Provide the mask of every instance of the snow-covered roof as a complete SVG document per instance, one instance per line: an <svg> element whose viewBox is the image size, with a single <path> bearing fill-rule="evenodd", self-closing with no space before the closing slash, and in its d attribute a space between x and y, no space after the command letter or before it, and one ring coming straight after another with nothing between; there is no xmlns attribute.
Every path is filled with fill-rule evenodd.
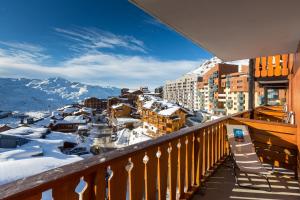
<svg viewBox="0 0 300 200"><path fill-rule="evenodd" d="M182 109L178 106L175 106L171 107L167 109L162 110L158 112L159 115L168 116L172 115L173 113L180 109Z"/></svg>
<svg viewBox="0 0 300 200"><path fill-rule="evenodd" d="M169 116L173 114L175 112L180 109L182 109L181 107L175 104L168 102L164 100L155 100L155 97L153 100L147 101L143 104L143 108L149 109L155 112L159 115L165 116Z"/></svg>
<svg viewBox="0 0 300 200"><path fill-rule="evenodd" d="M134 107L127 103L120 103L118 104L117 104L110 106L114 109L119 108L123 106L127 106L131 108L135 108Z"/></svg>
<svg viewBox="0 0 300 200"><path fill-rule="evenodd" d="M16 128L20 125L17 123L10 123L8 124L0 124L0 129L2 127L6 127L4 126L14 129L12 128Z"/></svg>
<svg viewBox="0 0 300 200"><path fill-rule="evenodd" d="M131 123L140 122L141 120L133 118L116 118L117 123L120 124Z"/></svg>
<svg viewBox="0 0 300 200"><path fill-rule="evenodd" d="M70 114L79 110L78 108L74 107L66 107L68 108L64 108L63 113Z"/></svg>
<svg viewBox="0 0 300 200"><path fill-rule="evenodd" d="M63 121L65 121L71 123L82 124L86 123L86 121L83 117L82 115L78 116L66 116ZM60 122L59 120L58 122Z"/></svg>
<svg viewBox="0 0 300 200"><path fill-rule="evenodd" d="M88 125L79 125L77 129L80 130L88 130L89 129Z"/></svg>
<svg viewBox="0 0 300 200"><path fill-rule="evenodd" d="M33 139L29 142L13 150L2 151L0 158L1 168L0 185L13 181L37 174L48 170L78 161L84 159L80 157L75 155L68 155L64 154L57 149L63 145L64 141L75 142L75 144L77 140L77 136L73 134L64 133L56 132L52 132L44 139ZM43 156L35 156L40 154L43 154Z"/></svg>
<svg viewBox="0 0 300 200"><path fill-rule="evenodd" d="M1 133L1 134L6 135L11 135L21 137L32 139L33 138L40 138L46 134L47 134L48 130L47 128L35 127L17 127L19 128L12 129L2 132Z"/></svg>
<svg viewBox="0 0 300 200"><path fill-rule="evenodd" d="M37 125L35 126L48 127L52 122L53 124L53 119L52 121L51 117L47 117L33 124Z"/></svg>

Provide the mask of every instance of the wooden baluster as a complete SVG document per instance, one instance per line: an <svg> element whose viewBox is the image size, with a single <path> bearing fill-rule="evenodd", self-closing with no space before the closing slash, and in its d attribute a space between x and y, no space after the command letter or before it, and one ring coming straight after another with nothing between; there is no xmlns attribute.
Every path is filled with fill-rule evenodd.
<svg viewBox="0 0 300 200"><path fill-rule="evenodd" d="M261 77L266 77L268 73L267 72L267 67L266 69L267 63L267 58L265 57L261 57Z"/></svg>
<svg viewBox="0 0 300 200"><path fill-rule="evenodd" d="M148 162L149 158L147 155L146 157L144 152L138 152L136 153L131 158L131 162L133 163L133 167L131 171L130 169L128 174L129 186L129 199L132 200L139 200L143 198L144 193L144 174L145 162Z"/></svg>
<svg viewBox="0 0 300 200"><path fill-rule="evenodd" d="M157 150L157 147L147 150L147 155L149 158L148 162L146 163L145 164L145 199L148 200L156 199L157 185L157 156L156 154L158 149Z"/></svg>
<svg viewBox="0 0 300 200"><path fill-rule="evenodd" d="M191 176L191 186L192 186L196 185L195 178L195 168L196 170L195 166L196 162L195 161L196 158L195 153L196 152L195 149L195 133L192 133L192 144L191 159L191 169L192 167Z"/></svg>
<svg viewBox="0 0 300 200"><path fill-rule="evenodd" d="M115 200L126 199L127 192L128 178L128 173L129 167L128 158L124 158L121 160L117 160L112 163L111 162L110 169L112 171L112 175L108 180L108 196L109 200Z"/></svg>
<svg viewBox="0 0 300 200"><path fill-rule="evenodd" d="M219 144L218 139L218 125L217 123L214 127L215 132L214 133L214 148L215 152L214 157L214 163L216 164L218 161L218 142Z"/></svg>
<svg viewBox="0 0 300 200"><path fill-rule="evenodd" d="M261 76L260 61L260 57L259 57L255 59L255 77L258 78Z"/></svg>
<svg viewBox="0 0 300 200"><path fill-rule="evenodd" d="M168 145L165 144L159 147L158 160L158 169L157 167L158 173L158 198L159 200L163 200L166 199L167 180L166 172L168 171L168 153L167 151Z"/></svg>
<svg viewBox="0 0 300 200"><path fill-rule="evenodd" d="M199 174L200 170L200 162L201 156L200 151L201 153L200 146L200 137L199 132L198 134L194 134L193 144L194 146L193 151L194 151L192 155L193 156L192 161L193 159L193 184L198 186L200 185L199 176L202 176Z"/></svg>
<svg viewBox="0 0 300 200"><path fill-rule="evenodd" d="M280 59L280 55L276 55L275 58L275 74L274 72L275 76L281 76L282 72L283 69L281 68Z"/></svg>
<svg viewBox="0 0 300 200"><path fill-rule="evenodd" d="M168 152L169 154L168 161L169 161L168 165L169 179L169 190L170 194L169 199L172 200L176 200L177 179L178 170L177 172L178 163L178 152L176 148L177 148L177 143L178 142L174 141L170 143L169 144Z"/></svg>
<svg viewBox="0 0 300 200"><path fill-rule="evenodd" d="M204 141L204 132L200 130L198 134L196 135L195 146L195 151L196 153L195 158L196 156L195 164L196 162L195 169L195 182L197 186L199 186L201 185L201 181L203 173L204 163L203 154L204 144L203 139Z"/></svg>
<svg viewBox="0 0 300 200"><path fill-rule="evenodd" d="M94 194L95 200L102 200L106 198L106 183L105 179L106 171L106 167L100 167L98 171L96 173L94 180Z"/></svg>
<svg viewBox="0 0 300 200"><path fill-rule="evenodd" d="M210 144L209 142L210 148L210 168L212 168L214 164L214 130L212 125L210 128L209 126L210 132Z"/></svg>
<svg viewBox="0 0 300 200"><path fill-rule="evenodd" d="M208 128L205 130L207 131L206 134L206 173L210 168L210 161L211 163L210 158L210 151L211 153L210 144L210 129Z"/></svg>
<svg viewBox="0 0 300 200"><path fill-rule="evenodd" d="M191 157L192 151L192 136L190 135L188 136L186 136L185 140L186 150L185 148L186 152L186 161L185 159L186 163L185 168L186 172L185 174L186 182L186 186L188 192L191 188L192 182L191 184L192 178L191 180L192 164L192 155Z"/></svg>
<svg viewBox="0 0 300 200"><path fill-rule="evenodd" d="M23 200L41 200L42 198L42 194L37 194L29 197L23 198L21 199Z"/></svg>
<svg viewBox="0 0 300 200"><path fill-rule="evenodd" d="M79 195L75 190L80 181L80 179L74 177L64 181L64 183L57 186L53 188L52 192L52 196L54 200L77 200L79 199Z"/></svg>
<svg viewBox="0 0 300 200"><path fill-rule="evenodd" d="M288 54L283 54L282 57L282 76L287 76L289 74L288 65Z"/></svg>
<svg viewBox="0 0 300 200"><path fill-rule="evenodd" d="M178 188L180 196L180 198L182 198L184 197L184 193L185 175L185 151L184 138L178 140L177 149L178 147Z"/></svg>
<svg viewBox="0 0 300 200"><path fill-rule="evenodd" d="M92 173L92 174L87 175L83 177L83 179L86 183L86 185L82 192L82 200L86 200L95 199L94 192L94 180L96 173Z"/></svg>
<svg viewBox="0 0 300 200"><path fill-rule="evenodd" d="M222 159L225 155L224 153L225 151L225 147L224 143L225 139L224 132L224 125L225 124L221 123L221 155Z"/></svg>
<svg viewBox="0 0 300 200"><path fill-rule="evenodd" d="M273 60L273 56L268 56L268 61L267 65L268 73L267 73L269 77L275 76L274 75L274 69Z"/></svg>
<svg viewBox="0 0 300 200"><path fill-rule="evenodd" d="M220 132L221 128L220 129L221 125L219 122L217 125L217 140L218 148L217 161L219 162L221 158L221 136Z"/></svg>

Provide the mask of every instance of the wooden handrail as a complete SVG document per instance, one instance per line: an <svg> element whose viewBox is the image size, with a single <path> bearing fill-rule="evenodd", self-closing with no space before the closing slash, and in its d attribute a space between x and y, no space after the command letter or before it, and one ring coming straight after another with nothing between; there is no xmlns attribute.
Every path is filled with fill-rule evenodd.
<svg viewBox="0 0 300 200"><path fill-rule="evenodd" d="M225 138L226 130L224 125L230 117L247 115L248 111L225 117L196 126L182 129L171 134L168 134L153 140L130 146L67 165L7 184L0 187L0 199L10 200L19 199L26 199L30 200L41 199L42 192L52 189L52 195L54 200L58 200L65 199L69 200L82 198L83 200L88 199L104 199L107 197L112 200L126 199L126 194L131 199L141 199L144 195L146 199L156 199L156 192L161 199L165 199L167 188L170 190L170 199L175 199L176 195L176 188L179 188L180 196L187 198L191 195L204 179L207 172L220 162L228 154L228 147ZM79 194L74 191L81 178L86 182L86 188Z"/></svg>

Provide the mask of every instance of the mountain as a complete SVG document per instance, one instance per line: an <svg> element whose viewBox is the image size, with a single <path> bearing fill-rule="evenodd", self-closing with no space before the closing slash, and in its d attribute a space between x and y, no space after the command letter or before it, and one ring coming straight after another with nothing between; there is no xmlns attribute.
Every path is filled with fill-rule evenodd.
<svg viewBox="0 0 300 200"><path fill-rule="evenodd" d="M206 72L217 64L219 63L223 63L224 62L220 59L216 57L214 57L210 59L205 61L198 67L194 70L186 74L193 74L201 76L202 75L206 73Z"/></svg>
<svg viewBox="0 0 300 200"><path fill-rule="evenodd" d="M84 98L93 96L100 98L106 98L109 96L118 96L120 93L120 89L115 87L108 87L96 86L88 85L77 82L72 82L62 78L50 78L46 80L19 78L21 79L7 78L0 78L0 110L21 111L35 111L52 110L62 106L66 104L77 102L84 99Z"/></svg>
<svg viewBox="0 0 300 200"><path fill-rule="evenodd" d="M205 61L198 67L194 70L186 74L193 74L201 76L206 73L206 72L217 64L222 63L233 64L241 66L243 65L247 65L249 64L249 60L248 59L242 60L233 61L229 62L224 62L220 59L216 57L214 57L210 59Z"/></svg>

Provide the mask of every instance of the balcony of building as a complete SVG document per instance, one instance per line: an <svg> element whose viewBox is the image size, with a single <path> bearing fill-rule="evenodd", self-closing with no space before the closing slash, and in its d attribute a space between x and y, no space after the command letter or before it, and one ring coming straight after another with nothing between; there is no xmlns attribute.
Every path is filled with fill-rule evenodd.
<svg viewBox="0 0 300 200"><path fill-rule="evenodd" d="M148 200L157 199L218 199L263 200L300 199L299 183L297 179L299 168L299 129L296 125L285 123L287 113L275 107L269 107L265 106L225 117L196 126L182 129L155 139L93 157L4 185L0 189L0 198L6 200L20 199L25 200L39 200L46 194L56 200L66 200L81 199L85 200L96 199L120 200L127 199L144 199ZM235 60L279 53L297 51L297 43L300 32L298 24L300 16L299 7L299 1L279 2L275 4L270 1L210 1L192 0L187 2L166 0L162 1L132 0L139 6L197 43L202 44L215 54L226 60ZM232 172L232 162L229 158L229 147L226 135L225 124L241 124L247 126L259 157L272 174L270 177L271 191L267 189L267 182L253 174L239 174L240 186L236 184ZM260 57L258 78L289 77L292 71L293 76L288 83L298 87L300 76L298 66L286 74L285 56L280 56L280 68L276 59L273 67L268 67L264 59L270 59ZM289 110L295 109L300 114L300 108L296 101L300 99L300 93L297 87L289 87ZM260 79L262 85L274 86L275 82ZM250 69L254 71L255 59L250 59ZM253 86L254 79L250 74L249 85ZM206 17L211 15L212 7L214 11L214 17ZM280 10L280 14L273 10ZM249 93L253 90L249 86Z"/></svg>
<svg viewBox="0 0 300 200"><path fill-rule="evenodd" d="M32 200L41 199L46 193L54 199L64 199L68 200L77 199L108 199L113 200L130 199L234 199L300 199L299 185L296 179L297 165L296 126L288 124L248 118L256 111L247 111L196 126L179 130L171 134L165 135L154 140L123 148L87 159L4 185L0 189L0 199L17 199ZM242 124L248 126L259 157L271 171L270 165L275 167L270 179L272 190L268 191L266 182L253 174L239 174L240 183L249 186L249 188L239 187L235 182L232 172L231 161L228 156L229 150L226 134L226 124ZM250 188L249 184L254 184L254 188Z"/></svg>

